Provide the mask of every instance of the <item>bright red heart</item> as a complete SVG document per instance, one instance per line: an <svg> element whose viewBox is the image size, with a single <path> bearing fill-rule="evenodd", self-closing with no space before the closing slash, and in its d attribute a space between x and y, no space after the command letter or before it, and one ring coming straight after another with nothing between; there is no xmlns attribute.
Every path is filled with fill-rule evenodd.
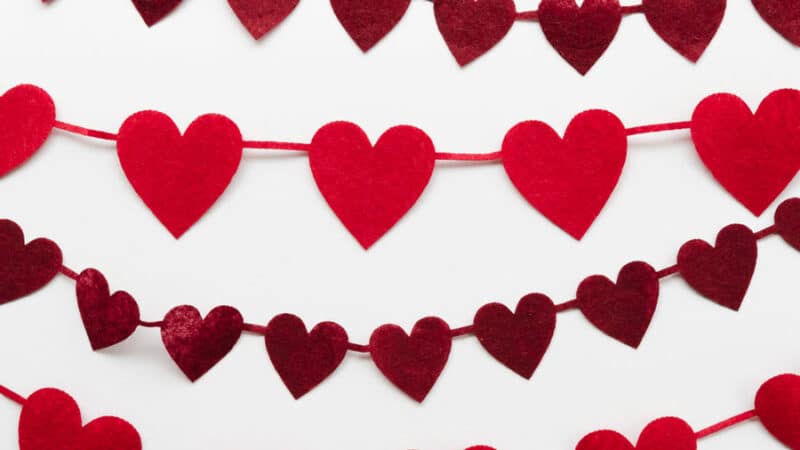
<svg viewBox="0 0 800 450"><path fill-rule="evenodd" d="M669 46L691 61L696 62L701 56L714 37L722 22L726 8L727 0L643 0L644 13L651 27Z"/></svg>
<svg viewBox="0 0 800 450"><path fill-rule="evenodd" d="M162 113L154 111L143 111L130 116L122 125L117 138L118 157L127 178L139 196L166 228L177 238L186 232L216 201L224 192L238 168L242 156L243 144L240 132L231 120L221 115L211 114L199 117L189 126L183 136L170 118Z"/></svg>
<svg viewBox="0 0 800 450"><path fill-rule="evenodd" d="M357 125L346 122L336 122L323 126L313 137L309 158L311 170L320 191L334 212L349 231L365 249L369 248L400 220L414 204L425 189L433 171L435 160L435 149L430 139L422 130L409 126L397 126L386 131L373 147L365 133Z"/></svg>
<svg viewBox="0 0 800 450"><path fill-rule="evenodd" d="M49 136L55 123L55 106L49 95L42 89L32 85L19 85L9 90L0 97L0 176L5 175L26 161L42 146Z"/></svg>
<svg viewBox="0 0 800 450"><path fill-rule="evenodd" d="M298 4L300 0L228 0L229 5L245 27L256 40L260 39L288 17Z"/></svg>
<svg viewBox="0 0 800 450"><path fill-rule="evenodd" d="M372 0L367 4L362 0L331 0L331 5L336 16L346 31L362 51L366 52L390 32L399 22L405 14L410 4L410 0Z"/></svg>
<svg viewBox="0 0 800 450"><path fill-rule="evenodd" d="M588 435L581 440L575 450L697 450L697 440L695 433L689 425L681 419L672 417L664 417L651 422L642 432L635 447L623 436L615 431L605 430L595 432Z"/></svg>
<svg viewBox="0 0 800 450"><path fill-rule="evenodd" d="M627 138L624 126L614 115L606 111L590 110L576 115L567 128L562 140L555 131L543 122L529 121L518 124L507 133L503 142L502 157L504 166L509 178L526 200L547 218L576 239L580 240L597 217L615 188L624 166L627 152Z"/></svg>
<svg viewBox="0 0 800 450"><path fill-rule="evenodd" d="M17 224L9 220L0 220L0 305L26 296L45 286L58 274L62 264L62 254L60 249L54 242L43 238L35 239L26 245L23 232Z"/></svg>
<svg viewBox="0 0 800 450"><path fill-rule="evenodd" d="M369 348L374 362L379 369L395 386L420 403L424 400L445 367L451 348L451 330L443 320L435 317L429 317L417 321L409 337L401 327L394 325L383 325L373 332L370 339Z"/></svg>
<svg viewBox="0 0 800 450"><path fill-rule="evenodd" d="M775 213L775 224L778 234L790 245L795 249L800 250L800 198L791 198L781 203Z"/></svg>
<svg viewBox="0 0 800 450"><path fill-rule="evenodd" d="M769 206L786 187L800 168L800 91L789 89L774 91L764 99L754 115L741 99L731 94L715 94L704 99L695 109L692 119L692 137L699 156L720 184L751 212L758 216Z"/></svg>
<svg viewBox="0 0 800 450"><path fill-rule="evenodd" d="M800 4L795 0L752 0L753 4L763 19L774 29L785 38L795 45L800 45Z"/></svg>
<svg viewBox="0 0 800 450"><path fill-rule="evenodd" d="M785 374L770 379L760 387L755 400L755 409L758 417L764 426L774 437L792 450L800 450L800 409L800 376L792 374Z"/></svg>
<svg viewBox="0 0 800 450"><path fill-rule="evenodd" d="M176 8L181 2L181 0L132 0L133 4L147 25L148 27L153 25L161 20Z"/></svg>
<svg viewBox="0 0 800 450"><path fill-rule="evenodd" d="M556 326L556 311L553 302L544 294L530 294L520 299L514 314L504 305L497 303L488 304L480 308L474 318L474 331L479 341L488 352L499 361L524 378L529 379L541 361L551 341Z"/></svg>
<svg viewBox="0 0 800 450"><path fill-rule="evenodd" d="M342 327L332 322L324 322L317 325L309 333L300 317L289 314L282 314L272 319L266 328L265 339L266 347L271 361L279 375L295 399L298 399L313 389L333 373L343 360L348 348L348 336Z"/></svg>
<svg viewBox="0 0 800 450"><path fill-rule="evenodd" d="M513 0L435 0L434 5L434 11L438 27L450 51L460 66L465 66L488 51L503 39L514 23L516 16L516 8Z"/></svg>
<svg viewBox="0 0 800 450"><path fill-rule="evenodd" d="M98 350L112 346L127 339L136 329L139 324L140 314L138 305L131 295L121 290L111 295L108 284L103 274L94 269L86 269L79 276L76 283L76 291L79 309L86 332L93 350Z"/></svg>

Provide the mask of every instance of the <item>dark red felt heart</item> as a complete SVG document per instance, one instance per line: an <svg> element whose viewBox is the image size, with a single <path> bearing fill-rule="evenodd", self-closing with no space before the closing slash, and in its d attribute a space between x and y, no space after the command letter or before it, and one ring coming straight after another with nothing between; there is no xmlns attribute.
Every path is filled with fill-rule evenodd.
<svg viewBox="0 0 800 450"><path fill-rule="evenodd" d="M310 391L332 374L342 361L348 349L348 336L342 327L332 322L324 322L317 325L309 333L300 317L289 314L282 314L272 319L266 328L265 339L266 347L271 361L279 375L296 400Z"/></svg>
<svg viewBox="0 0 800 450"><path fill-rule="evenodd" d="M726 7L727 0L643 0L643 7L646 18L653 29L667 44L689 60L696 62L701 56L714 37L722 22Z"/></svg>
<svg viewBox="0 0 800 450"><path fill-rule="evenodd" d="M132 0L133 4L147 25L147 26L151 26L160 21L177 7L181 2L181 0Z"/></svg>
<svg viewBox="0 0 800 450"><path fill-rule="evenodd" d="M615 187L624 167L627 151L627 138L624 126L614 115L606 111L592 110L578 114L569 124L562 140L555 131L543 122L534 121L522 122L510 130L505 137L502 151L504 167L511 181L527 201L551 221L576 239L581 239L601 211Z"/></svg>
<svg viewBox="0 0 800 450"><path fill-rule="evenodd" d="M300 0L227 0L230 6L241 22L254 38L257 40L264 36L283 21L295 8Z"/></svg>
<svg viewBox="0 0 800 450"><path fill-rule="evenodd" d="M189 126L183 136L170 118L162 113L154 111L143 111L130 116L122 125L117 138L118 156L123 169L133 188L164 226L178 239L212 206L225 190L239 166L243 149L242 137L236 125L229 119L221 115L211 114L199 117Z"/></svg>
<svg viewBox="0 0 800 450"><path fill-rule="evenodd" d="M165 316L161 330L162 340L169 354L186 376L192 381L197 380L227 355L237 342L243 329L243 318L237 310L229 306L220 306L215 308L203 319L197 309L191 306L180 306L173 309Z"/></svg>
<svg viewBox="0 0 800 450"><path fill-rule="evenodd" d="M357 125L346 122L334 122L323 127L316 133L312 141L309 159L311 170L320 191L332 209L348 230L366 250L371 246L400 220L415 203L425 188L433 171L435 160L435 149L430 139L422 130L409 126L397 126L386 131L373 147L364 132Z"/></svg>
<svg viewBox="0 0 800 450"><path fill-rule="evenodd" d="M433 6L438 27L450 51L460 66L465 66L488 51L504 38L514 23L516 15L516 8L513 0L436 0Z"/></svg>
<svg viewBox="0 0 800 450"><path fill-rule="evenodd" d="M138 305L131 295L121 290L111 295L108 284L103 274L94 269L86 269L79 276L76 283L76 291L79 311L92 348L98 350L109 347L125 340L135 331L139 324L140 314Z"/></svg>
<svg viewBox="0 0 800 450"><path fill-rule="evenodd" d="M800 45L800 3L796 0L751 0L754 6L761 16L768 24L785 38L795 45Z"/></svg>
<svg viewBox="0 0 800 450"><path fill-rule="evenodd" d="M672 417L664 417L651 422L642 432L635 447L623 436L615 431L607 430L597 431L586 436L577 445L576 450L697 450L697 440L695 433L689 425L681 419Z"/></svg>
<svg viewBox="0 0 800 450"><path fill-rule="evenodd" d="M753 232L745 225L733 224L722 229L717 236L715 247L700 239L688 241L680 248L677 259L681 275L691 287L710 300L735 311L739 310L755 270L757 255L757 241Z"/></svg>
<svg viewBox="0 0 800 450"><path fill-rule="evenodd" d="M613 40L619 27L622 16L622 10L618 0L585 0L579 8L575 0L542 0L538 10L538 18L544 33L549 42L563 58L581 74L586 74L606 50Z"/></svg>
<svg viewBox="0 0 800 450"><path fill-rule="evenodd" d="M29 159L44 143L52 131L55 121L55 106L49 95L43 89L30 85L19 85L5 92L0 98L0 176L5 175Z"/></svg>
<svg viewBox="0 0 800 450"><path fill-rule="evenodd" d="M100 417L83 426L79 407L67 393L51 388L36 391L24 403L19 422L19 450L142 450L140 435L131 424L117 417Z"/></svg>
<svg viewBox="0 0 800 450"><path fill-rule="evenodd" d="M524 378L530 379L545 353L551 341L556 326L556 311L553 302L544 294L530 294L520 299L514 314L504 305L497 303L488 304L480 308L474 317L474 331L479 341L488 352L499 361Z"/></svg>
<svg viewBox="0 0 800 450"><path fill-rule="evenodd" d="M769 94L762 102L754 115L741 99L731 94L715 94L704 99L695 109L692 119L692 137L699 156L714 176L727 191L755 215L760 215L786 187L800 168L800 90L784 89Z"/></svg>
<svg viewBox="0 0 800 450"><path fill-rule="evenodd" d="M43 238L35 239L26 245L23 232L17 224L9 220L0 220L0 305L26 296L45 286L58 274L62 264L62 252L54 242Z"/></svg>
<svg viewBox="0 0 800 450"><path fill-rule="evenodd" d="M657 273L649 264L642 262L631 262L620 270L616 283L601 275L591 276L582 281L577 290L576 298L582 312L591 323L606 334L635 349L639 346L649 326L658 302L659 284Z"/></svg>
<svg viewBox="0 0 800 450"><path fill-rule="evenodd" d="M390 32L400 21L409 7L410 0L371 0L368 4L361 0L331 0L331 5L336 16L346 31L362 51L366 52Z"/></svg>
<svg viewBox="0 0 800 450"><path fill-rule="evenodd" d="M775 213L775 222L776 230L785 241L797 250L800 250L800 198L791 198L781 203Z"/></svg>
<svg viewBox="0 0 800 450"><path fill-rule="evenodd" d="M410 336L398 325L384 325L375 330L371 336L369 346L372 359L381 372L398 388L420 403L424 400L445 367L451 349L451 332L449 327L441 318L429 317L418 321L413 328Z"/></svg>
<svg viewBox="0 0 800 450"><path fill-rule="evenodd" d="M792 450L800 450L800 376L792 374L785 374L770 379L760 387L755 400L755 409L758 417L764 426L774 437Z"/></svg>

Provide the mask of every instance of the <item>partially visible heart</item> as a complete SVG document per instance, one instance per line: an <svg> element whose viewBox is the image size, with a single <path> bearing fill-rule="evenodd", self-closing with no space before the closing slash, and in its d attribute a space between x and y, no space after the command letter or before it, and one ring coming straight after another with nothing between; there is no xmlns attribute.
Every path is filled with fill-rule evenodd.
<svg viewBox="0 0 800 450"><path fill-rule="evenodd" d="M513 0L435 0L434 5L434 11L438 27L450 51L460 66L465 66L488 51L503 39L513 25L516 15L516 8Z"/></svg>
<svg viewBox="0 0 800 450"><path fill-rule="evenodd" d="M181 0L132 0L133 4L136 8L148 27L153 25L161 20L176 8L181 2Z"/></svg>
<svg viewBox="0 0 800 450"><path fill-rule="evenodd" d="M42 146L49 136L55 123L55 106L50 96L42 89L32 85L19 85L5 92L0 98L0 176L5 175L25 162Z"/></svg>
<svg viewBox="0 0 800 450"><path fill-rule="evenodd" d="M642 0L644 13L651 27L667 44L692 62L696 62L701 56L714 37L721 24L725 13L727 0Z"/></svg>
<svg viewBox="0 0 800 450"><path fill-rule="evenodd" d="M127 339L136 329L139 324L140 314L138 305L131 295L121 290L111 295L108 284L103 274L94 269L86 269L79 276L76 283L76 291L79 310L88 337L93 350L98 350L112 346Z"/></svg>
<svg viewBox="0 0 800 450"><path fill-rule="evenodd" d="M399 22L405 14L410 4L410 0L372 0L367 4L362 0L331 0L331 5L336 16L346 31L362 51L366 52L390 32Z"/></svg>
<svg viewBox="0 0 800 450"><path fill-rule="evenodd" d="M605 430L595 432L588 435L581 440L575 450L697 450L697 440L695 433L689 425L681 419L672 417L664 417L651 422L642 432L635 447L623 436L615 431Z"/></svg>
<svg viewBox="0 0 800 450"><path fill-rule="evenodd" d="M774 219L777 232L785 241L795 249L800 251L800 198L791 198L781 203L776 210Z"/></svg>
<svg viewBox="0 0 800 450"><path fill-rule="evenodd" d="M228 0L229 5L245 27L256 40L260 39L288 17L298 4L300 0Z"/></svg>
<svg viewBox="0 0 800 450"><path fill-rule="evenodd" d="M800 46L800 3L795 0L751 0L754 6L764 20L774 29L785 38L793 44Z"/></svg>
<svg viewBox="0 0 800 450"><path fill-rule="evenodd" d="M23 232L17 224L9 220L0 220L0 305L26 296L47 285L58 273L62 265L62 254L60 248L53 242L48 239L40 238L32 241L26 245Z"/></svg>
<svg viewBox="0 0 800 450"><path fill-rule="evenodd" d="M774 437L792 450L800 450L800 397L800 376L792 374L785 374L770 379L760 387L755 400L755 410L759 419L764 426Z"/></svg>

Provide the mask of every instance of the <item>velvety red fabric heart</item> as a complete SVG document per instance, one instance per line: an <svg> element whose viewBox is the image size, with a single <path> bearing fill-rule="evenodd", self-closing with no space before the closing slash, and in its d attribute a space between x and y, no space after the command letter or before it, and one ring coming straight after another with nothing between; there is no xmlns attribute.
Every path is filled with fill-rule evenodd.
<svg viewBox="0 0 800 450"><path fill-rule="evenodd" d="M774 437L792 450L800 450L800 416L798 412L800 408L800 376L792 374L785 374L770 379L760 387L755 400L755 409L758 417L764 426Z"/></svg>
<svg viewBox="0 0 800 450"><path fill-rule="evenodd" d="M542 294L528 294L520 300L513 314L505 305L498 303L487 304L478 310L473 321L475 334L481 344L493 357L524 378L530 379L550 344L556 326L556 311L552 300Z"/></svg>
<svg viewBox="0 0 800 450"><path fill-rule="evenodd" d="M26 161L42 146L49 136L55 123L55 106L50 96L42 89L32 85L19 85L5 92L0 98L0 176L5 175Z"/></svg>
<svg viewBox="0 0 800 450"><path fill-rule="evenodd" d="M714 37L722 22L725 13L727 0L642 0L644 13L651 27L667 44L689 60L696 62L701 56Z"/></svg>
<svg viewBox="0 0 800 450"><path fill-rule="evenodd" d="M585 0L579 8L575 0L542 0L538 10L538 19L545 35L549 42L564 59L581 74L586 74L607 49L615 37L622 18L622 10L618 0Z"/></svg>
<svg viewBox="0 0 800 450"><path fill-rule="evenodd" d="M450 51L460 66L465 66L488 51L504 38L514 23L516 16L516 8L513 0L435 0L434 5L434 11L438 27Z"/></svg>
<svg viewBox="0 0 800 450"><path fill-rule="evenodd" d="M763 19L775 30L794 45L800 45L800 3L795 0L752 0L753 4Z"/></svg>
<svg viewBox="0 0 800 450"><path fill-rule="evenodd" d="M197 309L191 306L186 305L174 308L165 316L161 330L162 340L169 354L186 376L192 381L196 381L227 355L237 342L243 329L243 318L237 310L229 306L219 306L210 311L204 320Z"/></svg>
<svg viewBox="0 0 800 450"><path fill-rule="evenodd" d="M772 92L762 101L754 115L746 103L736 96L729 94L715 94L704 99L694 111L691 128L693 141L701 159L721 185L753 214L760 215L786 187L800 168L800 90L785 89Z"/></svg>
<svg viewBox="0 0 800 450"><path fill-rule="evenodd" d="M309 160L312 173L321 193L334 212L348 230L365 249L369 248L400 220L415 203L424 190L433 172L435 161L435 148L429 137L422 130L409 126L396 126L386 131L373 147L364 131L356 125L348 122L334 122L321 128L312 139Z"/></svg>
<svg viewBox="0 0 800 450"><path fill-rule="evenodd" d="M610 112L598 110L590 110L579 114L573 118L566 130L563 140L548 124L537 121L522 122L511 129L505 137L502 149L503 163L510 180L529 203L556 225L576 239L581 239L599 214L616 186L625 163L627 152L627 138L624 125Z"/></svg>
<svg viewBox="0 0 800 450"><path fill-rule="evenodd" d="M241 22L254 38L257 40L264 36L288 17L298 4L300 0L227 0L230 6Z"/></svg>
<svg viewBox="0 0 800 450"><path fill-rule="evenodd" d="M19 422L19 450L141 450L142 446L139 434L131 424L117 417L100 417L83 426L79 406L67 393L47 387L34 393L24 403Z"/></svg>
<svg viewBox="0 0 800 450"><path fill-rule="evenodd" d="M410 4L410 0L372 0L366 4L363 0L331 0L331 5L336 16L346 31L362 51L366 52L390 32L399 22L405 14Z"/></svg>
<svg viewBox="0 0 800 450"><path fill-rule="evenodd" d="M672 417L664 417L651 422L642 432L635 447L623 436L615 431L607 430L597 431L586 436L577 445L576 450L697 450L697 440L695 433L689 425L681 419Z"/></svg>
<svg viewBox="0 0 800 450"><path fill-rule="evenodd" d="M793 198L782 202L776 210L775 215L775 222L776 230L781 237L790 245L795 249L800 250L800 198Z"/></svg>
<svg viewBox="0 0 800 450"><path fill-rule="evenodd" d="M271 362L294 398L298 399L310 391L332 374L342 361L348 349L348 336L342 327L332 322L324 322L317 325L309 333L300 317L289 314L283 314L273 318L268 324L265 335L266 346Z"/></svg>
<svg viewBox="0 0 800 450"><path fill-rule="evenodd" d="M139 196L166 228L178 239L212 206L225 190L236 172L242 156L243 144L241 135L236 125L229 119L221 115L211 114L199 117L189 126L183 136L170 118L162 113L154 111L143 111L130 116L120 128L117 139L118 157L127 178Z"/></svg>
<svg viewBox="0 0 800 450"><path fill-rule="evenodd" d="M62 254L60 249L54 242L43 238L35 239L26 245L22 229L15 222L8 220L0 220L0 305L26 296L45 286L58 274L62 264Z"/></svg>
<svg viewBox="0 0 800 450"><path fill-rule="evenodd" d="M372 358L379 370L397 387L415 400L421 403L432 388L445 366L451 349L451 330L443 320L435 317L428 317L418 321L413 328L410 336L398 325L383 325L373 332L370 339L369 347Z"/></svg>
<svg viewBox="0 0 800 450"><path fill-rule="evenodd" d="M132 0L133 4L147 25L147 26L151 26L160 21L177 7L181 2L181 0Z"/></svg>
<svg viewBox="0 0 800 450"><path fill-rule="evenodd" d="M136 329L139 325L140 313L138 305L132 296L126 292L120 290L111 295L108 284L103 274L94 269L86 269L79 276L76 283L76 291L79 310L88 337L93 350L98 350L112 346L127 339Z"/></svg>
<svg viewBox="0 0 800 450"><path fill-rule="evenodd" d="M582 312L591 323L606 334L633 348L638 348L649 326L658 302L659 284L657 273L648 263L636 261L625 265L619 272L616 283L601 275L593 275L582 281L577 290L576 298Z"/></svg>

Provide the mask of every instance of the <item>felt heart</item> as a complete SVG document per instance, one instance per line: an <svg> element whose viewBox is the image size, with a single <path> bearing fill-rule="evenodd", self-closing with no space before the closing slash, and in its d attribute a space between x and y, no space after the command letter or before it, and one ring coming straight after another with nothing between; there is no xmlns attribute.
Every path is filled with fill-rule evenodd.
<svg viewBox="0 0 800 450"><path fill-rule="evenodd" d="M133 4L147 25L147 26L151 26L160 21L177 7L181 2L181 0L132 0Z"/></svg>
<svg viewBox="0 0 800 450"><path fill-rule="evenodd" d="M542 0L538 10L538 19L545 35L549 42L564 59L581 74L586 74L606 50L613 40L619 27L622 16L622 10L618 0L585 0L579 8L575 0Z"/></svg>
<svg viewBox="0 0 800 450"><path fill-rule="evenodd" d="M24 402L19 421L19 450L142 450L141 439L135 428L127 422L117 417L100 417L83 426L79 407L67 393L51 388L36 391Z"/></svg>
<svg viewBox="0 0 800 450"><path fill-rule="evenodd" d="M800 398L800 376L792 374L785 374L770 379L760 387L755 400L755 409L758 417L764 426L774 437L792 450L800 450Z"/></svg>
<svg viewBox="0 0 800 450"><path fill-rule="evenodd" d="M638 348L648 328L657 305L659 289L658 277L655 270L646 262L631 262L623 267L618 275L616 284L603 275L591 276L582 281L577 290L576 298L582 312L591 323L606 334L633 348Z"/></svg>
<svg viewBox="0 0 800 450"><path fill-rule="evenodd" d="M310 391L332 374L342 361L348 349L348 336L342 327L332 322L324 322L317 325L309 333L300 317L289 314L282 314L272 319L266 328L265 339L266 346L271 362L294 398L298 399Z"/></svg>
<svg viewBox="0 0 800 450"><path fill-rule="evenodd" d="M800 198L793 198L782 202L776 210L775 215L775 223L776 229L780 236L789 244L796 249L800 250Z"/></svg>
<svg viewBox="0 0 800 450"><path fill-rule="evenodd" d="M78 305L82 320L93 350L98 350L109 347L125 340L135 331L139 324L140 314L138 305L131 295L121 290L111 295L108 284L102 273L94 269L86 269L79 276L76 283L76 290Z"/></svg>
<svg viewBox="0 0 800 450"><path fill-rule="evenodd" d="M785 38L795 45L800 45L800 3L795 0L751 0L754 6L761 16L768 24Z"/></svg>
<svg viewBox="0 0 800 450"><path fill-rule="evenodd" d="M369 348L374 362L380 371L398 388L417 401L421 403L432 388L445 366L450 352L451 344L451 332L449 326L441 318L429 317L418 321L413 328L410 336L398 325L383 325L373 332L370 339Z"/></svg>
<svg viewBox="0 0 800 450"><path fill-rule="evenodd" d="M349 231L366 250L371 246L400 220L415 203L425 188L433 171L435 160L435 149L430 139L422 130L409 126L397 126L386 131L373 147L364 131L356 125L346 122L336 122L323 126L313 137L309 157L311 170L320 191L334 212Z"/></svg>
<svg viewBox="0 0 800 450"><path fill-rule="evenodd" d="M505 137L502 150L503 164L511 181L526 200L553 223L576 239L581 239L601 211L616 186L624 166L627 152L627 138L624 126L614 115L606 111L590 110L576 115L567 128L562 140L555 131L543 122L534 121L522 122L511 129Z"/></svg>
<svg viewBox="0 0 800 450"><path fill-rule="evenodd" d="M241 22L254 38L257 40L264 36L284 20L295 8L300 0L227 0L230 6Z"/></svg>
<svg viewBox="0 0 800 450"><path fill-rule="evenodd" d="M143 111L130 116L120 128L117 139L118 157L127 178L139 196L166 228L178 239L213 205L229 184L239 165L242 156L243 146L241 134L235 124L224 116L212 114L199 117L189 126L183 136L170 118L162 113L154 111Z"/></svg>
<svg viewBox="0 0 800 450"><path fill-rule="evenodd" d="M681 419L672 417L664 417L656 420L647 425L640 435L635 447L623 436L615 431L607 430L597 431L586 436L577 445L576 450L697 450L697 440L695 433L689 425Z"/></svg>
<svg viewBox="0 0 800 450"><path fill-rule="evenodd" d="M712 40L720 26L726 10L726 0L643 0L644 13L651 27L669 46L688 59L694 62L698 60Z"/></svg>
<svg viewBox="0 0 800 450"><path fill-rule="evenodd" d="M753 232L744 225L734 224L725 227L717 234L715 247L700 239L688 241L680 248L677 259L681 275L691 287L705 297L719 304L735 311L739 310L755 270L757 255L757 241Z"/></svg>
<svg viewBox="0 0 800 450"><path fill-rule="evenodd" d="M800 90L784 89L769 94L762 102L754 115L740 98L730 94L715 94L704 99L695 109L692 119L692 138L701 159L721 185L753 214L760 215L785 188L800 168Z"/></svg>
<svg viewBox="0 0 800 450"><path fill-rule="evenodd" d="M189 306L180 306L173 309L165 316L161 330L162 340L169 354L186 376L193 382L197 380L227 355L237 342L243 329L243 318L237 310L229 306L219 306L210 311L204 320L196 308Z"/></svg>
<svg viewBox="0 0 800 450"><path fill-rule="evenodd" d="M5 92L0 98L0 176L5 175L29 159L44 143L52 131L55 121L55 106L49 95L43 89L30 85L19 85Z"/></svg>
<svg viewBox="0 0 800 450"><path fill-rule="evenodd" d="M460 66L465 66L488 51L504 38L514 23L516 16L516 8L513 0L435 0L434 5L434 11L438 27L450 51Z"/></svg>
<svg viewBox="0 0 800 450"><path fill-rule="evenodd" d="M556 311L553 302L544 294L530 294L520 299L514 314L504 305L497 303L488 304L480 308L474 318L474 331L479 341L490 354L503 364L524 378L530 379L545 353L551 341L556 326Z"/></svg>
<svg viewBox="0 0 800 450"><path fill-rule="evenodd" d="M26 245L23 232L17 224L9 220L0 220L0 305L26 296L45 286L58 274L62 264L62 254L60 249L54 242L43 238L35 239Z"/></svg>
<svg viewBox="0 0 800 450"><path fill-rule="evenodd" d="M400 21L409 7L410 0L372 0L367 4L362 0L331 0L331 5L336 16L346 31L362 51L366 52L390 32Z"/></svg>

